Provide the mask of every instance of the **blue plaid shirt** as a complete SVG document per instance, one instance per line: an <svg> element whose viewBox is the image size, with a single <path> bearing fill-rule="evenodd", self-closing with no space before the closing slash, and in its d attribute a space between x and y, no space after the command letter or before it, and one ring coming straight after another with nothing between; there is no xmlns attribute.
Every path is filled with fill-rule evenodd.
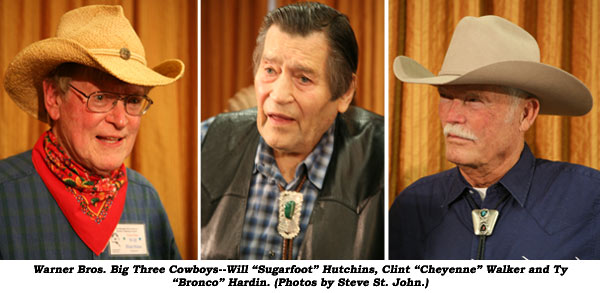
<svg viewBox="0 0 600 293"><path fill-rule="evenodd" d="M323 185L326 171L333 153L335 122L326 132L311 153L297 166L294 179L288 184L283 177L274 159L272 149L260 138L257 150L246 210L241 242L241 259L281 259L282 253L283 239L277 231L278 220L279 184L286 190L296 190L306 173L307 179L299 191L304 195L300 223L300 233L293 239L293 259L297 258L297 254L304 237L304 232L308 225L315 201ZM214 118L210 118L201 124L201 140L203 140L207 131Z"/></svg>
<svg viewBox="0 0 600 293"><path fill-rule="evenodd" d="M32 160L32 152L28 151L0 161L0 259L27 259L77 259L81 260L102 259L181 259L165 210L156 191L144 177L131 169L127 169L128 186L125 204L119 223L126 224L138 223L144 224L149 255L132 255L114 256L110 254L109 246L97 257L77 235L34 167Z"/></svg>

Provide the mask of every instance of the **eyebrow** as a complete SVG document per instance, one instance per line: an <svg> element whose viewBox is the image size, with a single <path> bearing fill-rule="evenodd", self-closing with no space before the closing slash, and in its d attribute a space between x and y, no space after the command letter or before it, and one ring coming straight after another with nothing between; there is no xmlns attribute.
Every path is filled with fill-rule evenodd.
<svg viewBox="0 0 600 293"><path fill-rule="evenodd" d="M464 96L464 98L480 98L481 100L482 96L482 95L478 93L472 92L467 92Z"/></svg>
<svg viewBox="0 0 600 293"><path fill-rule="evenodd" d="M288 66L294 72L301 72L310 75L316 75L316 71L314 68L301 64L297 63L293 63ZM263 57L263 61L267 62L268 63L280 64L282 63L282 59L280 57L264 56Z"/></svg>
<svg viewBox="0 0 600 293"><path fill-rule="evenodd" d="M277 57L273 57L265 55L263 55L262 60L263 58L263 62L272 63L281 63L281 58Z"/></svg>
<svg viewBox="0 0 600 293"><path fill-rule="evenodd" d="M290 66L292 69L292 71L296 72L300 72L304 73L308 75L316 75L316 71L312 68L299 64L293 64Z"/></svg>

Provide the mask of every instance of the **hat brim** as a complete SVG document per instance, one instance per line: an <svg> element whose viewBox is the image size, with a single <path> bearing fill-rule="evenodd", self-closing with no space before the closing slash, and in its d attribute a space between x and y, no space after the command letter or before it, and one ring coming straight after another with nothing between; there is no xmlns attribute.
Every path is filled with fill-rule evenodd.
<svg viewBox="0 0 600 293"><path fill-rule="evenodd" d="M154 68L150 68L138 61L130 59L126 60L115 56L95 55L78 43L69 39L57 38L50 38L33 43L21 51L8 66L5 76L4 86L9 95L21 109L40 120L44 122L48 122L43 100L42 80L47 77L48 73L61 64L71 62L93 67L104 71L124 82L142 86L160 86L169 84L180 78L184 71L184 65L182 61L175 59L167 60Z"/></svg>
<svg viewBox="0 0 600 293"><path fill-rule="evenodd" d="M396 77L403 82L436 85L467 85L472 84L508 86L520 89L535 95L540 100L540 114L578 116L583 115L590 111L593 105L593 99L589 90L581 81L571 74L558 68L541 63L529 61L506 61L495 63L478 68L461 75L442 75L436 76L414 60L405 56L399 56L394 61L393 69Z"/></svg>

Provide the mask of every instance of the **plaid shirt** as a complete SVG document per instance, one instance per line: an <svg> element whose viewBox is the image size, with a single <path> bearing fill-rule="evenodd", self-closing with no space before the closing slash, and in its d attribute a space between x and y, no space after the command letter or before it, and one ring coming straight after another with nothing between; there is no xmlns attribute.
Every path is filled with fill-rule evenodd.
<svg viewBox="0 0 600 293"><path fill-rule="evenodd" d="M295 190L306 173L307 179L299 191L304 195L300 220L300 233L293 239L293 259L297 257L298 250L304 238L304 232L308 225L315 201L323 185L326 171L333 153L335 122L325 133L313 151L297 166L294 179L288 184L280 173L273 155L272 149L260 138L256 154L242 234L241 245L241 259L281 259L282 253L283 239L277 231L278 220L279 184L286 190ZM201 128L201 140L202 140L214 118L212 118L202 123Z"/></svg>
<svg viewBox="0 0 600 293"><path fill-rule="evenodd" d="M72 228L51 194L34 168L31 157L31 150L20 154L0 161L0 259L78 259L83 260L90 259L180 259L180 257L167 216L156 192L147 180L134 170L127 169L128 184L126 202L121 216L120 223L145 223L146 240L149 254L141 256L111 256L108 247L97 257L82 241Z"/></svg>

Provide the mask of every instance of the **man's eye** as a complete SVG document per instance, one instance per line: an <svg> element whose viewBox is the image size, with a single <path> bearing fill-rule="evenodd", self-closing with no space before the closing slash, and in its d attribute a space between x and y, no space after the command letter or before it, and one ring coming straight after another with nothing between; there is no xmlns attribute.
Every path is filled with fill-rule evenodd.
<svg viewBox="0 0 600 293"><path fill-rule="evenodd" d="M301 84L302 83L310 83L311 81L310 79L304 76L300 77Z"/></svg>
<svg viewBox="0 0 600 293"><path fill-rule="evenodd" d="M99 102L103 100L104 99L104 95L100 95L101 94L93 96L92 95L92 99L95 101L98 101Z"/></svg>
<svg viewBox="0 0 600 293"><path fill-rule="evenodd" d="M265 68L265 72L268 74L274 74L275 72L276 71L272 68L269 67Z"/></svg>
<svg viewBox="0 0 600 293"><path fill-rule="evenodd" d="M127 101L128 104L140 104L142 102L142 98L138 97L129 97Z"/></svg>

